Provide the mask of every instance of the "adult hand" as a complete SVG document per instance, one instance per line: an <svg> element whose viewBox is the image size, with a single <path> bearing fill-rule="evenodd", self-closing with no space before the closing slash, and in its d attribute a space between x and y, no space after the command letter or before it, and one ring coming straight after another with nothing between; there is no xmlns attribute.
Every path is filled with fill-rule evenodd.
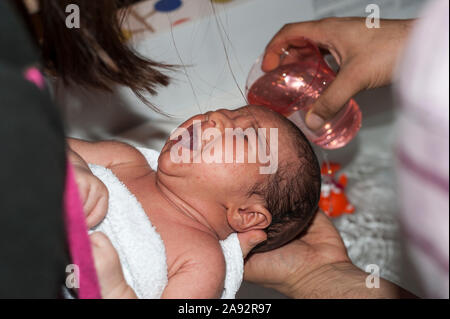
<svg viewBox="0 0 450 319"><path fill-rule="evenodd" d="M260 243L266 240L267 239L267 235L264 231L260 230L252 230L254 231L250 231L238 234L238 238L240 242L241 250L242 250L243 258L246 258L250 251Z"/></svg>
<svg viewBox="0 0 450 319"><path fill-rule="evenodd" d="M350 263L344 244L338 232L326 215L319 211L316 215L306 234L300 238L296 239L284 246L272 251L251 255L245 263L244 280L259 284L269 288L275 289L289 296L293 297L306 296L310 287L310 278L315 278L317 274L327 265L342 263Z"/></svg>
<svg viewBox="0 0 450 319"><path fill-rule="evenodd" d="M101 290L102 299L134 299L138 297L127 283L124 276L117 251L116 250L107 236L101 232L93 232L90 236L93 258Z"/></svg>
<svg viewBox="0 0 450 319"><path fill-rule="evenodd" d="M299 37L304 37L310 39L320 47L328 50L334 57L340 66L340 70L336 78L317 100L306 117L306 123L311 129L316 130L333 117L346 103L355 94L365 89L373 88L389 84L392 78L392 74L398 57L403 48L413 20L380 20L380 28L366 28L365 18L328 18L322 20L287 24L276 34L267 46L261 69L267 72L276 68L280 62L280 57L284 50L295 44Z"/></svg>
<svg viewBox="0 0 450 319"><path fill-rule="evenodd" d="M251 255L245 263L244 280L259 284L269 288L273 288L286 295L293 298L418 298L409 292L398 286L382 278L379 278L379 289L371 289L367 287L367 280L368 274L353 265L348 256L343 242L338 232L326 215L319 211L305 235L273 251Z"/></svg>

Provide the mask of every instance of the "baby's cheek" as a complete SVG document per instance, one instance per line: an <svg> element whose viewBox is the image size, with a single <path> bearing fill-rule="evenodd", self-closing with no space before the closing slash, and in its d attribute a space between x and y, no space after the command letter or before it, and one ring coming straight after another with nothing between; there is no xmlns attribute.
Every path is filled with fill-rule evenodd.
<svg viewBox="0 0 450 319"><path fill-rule="evenodd" d="M219 181L223 181L224 175L222 164L203 164L199 165L194 165L194 168L196 171L195 177L198 182L208 184L215 184Z"/></svg>
<svg viewBox="0 0 450 319"><path fill-rule="evenodd" d="M224 188L229 182L228 179L230 178L229 174L224 168L225 164L201 164L195 165L194 163L193 168L193 179L196 184L207 192L217 191Z"/></svg>
<svg viewBox="0 0 450 319"><path fill-rule="evenodd" d="M241 189L250 182L254 182L257 172L257 164L241 163L236 163L234 164L226 164L222 173L222 180L227 182L227 183L235 188Z"/></svg>

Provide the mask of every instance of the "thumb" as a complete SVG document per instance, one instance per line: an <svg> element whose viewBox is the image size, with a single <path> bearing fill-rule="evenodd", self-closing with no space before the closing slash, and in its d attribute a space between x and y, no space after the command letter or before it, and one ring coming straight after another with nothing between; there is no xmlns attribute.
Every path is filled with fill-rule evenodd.
<svg viewBox="0 0 450 319"><path fill-rule="evenodd" d="M355 71L355 68L348 67L341 69L336 78L315 102L306 116L306 125L313 130L318 130L327 122L331 120L344 106L351 98L366 87L365 82L358 75L358 71Z"/></svg>
<svg viewBox="0 0 450 319"><path fill-rule="evenodd" d="M91 246L94 251L97 250L98 250L107 246L112 245L110 241L106 235L103 232L97 231L88 236L90 237Z"/></svg>
<svg viewBox="0 0 450 319"><path fill-rule="evenodd" d="M243 258L247 258L246 257L251 250L256 246L267 239L267 235L264 231L260 230L253 230L247 232L239 233L238 236L243 256Z"/></svg>

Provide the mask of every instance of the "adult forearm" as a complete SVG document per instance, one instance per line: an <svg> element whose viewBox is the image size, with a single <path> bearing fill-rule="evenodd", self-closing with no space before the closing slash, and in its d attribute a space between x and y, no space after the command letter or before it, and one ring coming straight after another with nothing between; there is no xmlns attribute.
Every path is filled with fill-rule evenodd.
<svg viewBox="0 0 450 319"><path fill-rule="evenodd" d="M349 298L368 299L387 299L410 298L417 298L417 297L398 286L384 279L379 278L379 287L368 288L366 284L366 280L369 274L364 272L352 264L345 262L326 265L321 267L313 273L304 278L299 278L290 288L285 289L284 293L293 298L304 299L310 298L329 299L345 299Z"/></svg>

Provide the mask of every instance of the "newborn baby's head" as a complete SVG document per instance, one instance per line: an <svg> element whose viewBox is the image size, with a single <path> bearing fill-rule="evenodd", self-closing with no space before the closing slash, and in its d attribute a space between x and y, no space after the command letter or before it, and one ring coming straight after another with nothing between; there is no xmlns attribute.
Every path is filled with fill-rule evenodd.
<svg viewBox="0 0 450 319"><path fill-rule="evenodd" d="M256 106L248 106L233 110L220 110L197 115L182 124L162 149L158 164L157 179L189 205L199 212L205 223L222 238L231 232L243 232L255 229L264 229L268 236L268 240L254 250L259 252L278 248L294 238L307 226L317 209L320 193L320 169L317 159L311 146L301 131L286 118L264 107Z"/></svg>

